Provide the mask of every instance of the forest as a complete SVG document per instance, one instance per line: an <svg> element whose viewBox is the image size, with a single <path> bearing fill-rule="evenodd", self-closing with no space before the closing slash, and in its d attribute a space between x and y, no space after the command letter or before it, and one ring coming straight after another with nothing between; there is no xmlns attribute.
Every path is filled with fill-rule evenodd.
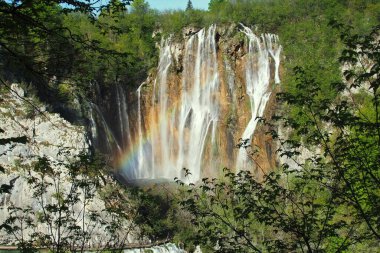
<svg viewBox="0 0 380 253"><path fill-rule="evenodd" d="M33 140L22 132L16 133L7 131L8 122L0 123L0 176L0 201L9 216L0 219L0 231L11 236L11 241L0 240L0 246L12 246L23 252L37 252L44 248L51 252L121 252L125 249L176 244L170 252L232 252L379 252L380 245L380 1L374 0L210 0L207 10L194 9L189 0L186 9L159 11L150 7L146 0L116 0L104 1L88 0L0 0L0 107L1 121L17 120L21 117L31 121L56 113L62 120L48 120L59 129L69 124L85 130L85 137L91 140L84 151L73 153L65 147L59 147L58 155L65 156L65 161L52 160L40 153L25 163L18 162L17 157L9 156L18 144L33 145ZM92 120L90 116L96 105L110 113L104 113L107 120L116 114L108 104L116 90L139 91L145 83L144 92L150 92L149 80L159 75L165 39L180 43L212 25L226 30L230 27L250 27L257 34L277 34L281 45L280 84L271 83L274 108L270 117L257 117L258 128L274 145L275 167L265 171L261 177L254 173L261 167L260 146L256 151L252 139L233 142L234 150L246 149L254 169L243 170L225 165L218 169L218 176L205 174L200 181L190 183L186 180L193 172L187 168L180 168L183 178L172 176L172 182L135 185L122 177L111 153L116 153L116 148L97 147L91 137ZM20 178L24 179L35 204L22 206L6 205ZM237 122L236 108L228 112L228 119L223 121L229 128ZM184 76L183 66L167 70L174 75ZM129 91L125 103L130 106L138 100ZM233 39L242 45L248 40L238 32ZM22 112L11 109L18 103L26 104ZM9 102L9 93L15 94L21 102ZM233 52L222 60L226 62L239 53ZM217 155L221 154L206 146L204 150ZM135 122L141 122L141 116L132 114ZM112 135L105 130L97 130L106 137ZM26 95L15 92L15 87L20 87ZM97 235L102 243L91 243ZM140 133L137 125L129 128ZM217 43L216 51L223 51ZM154 101L150 96L145 100Z"/></svg>

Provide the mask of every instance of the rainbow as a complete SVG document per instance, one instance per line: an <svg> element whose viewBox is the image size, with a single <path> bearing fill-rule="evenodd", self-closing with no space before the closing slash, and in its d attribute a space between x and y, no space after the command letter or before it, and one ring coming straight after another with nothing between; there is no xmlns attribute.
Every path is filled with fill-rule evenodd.
<svg viewBox="0 0 380 253"><path fill-rule="evenodd" d="M176 107L177 103L174 103L174 105L166 111L165 117L155 116L154 119L158 119L160 121L151 121L148 130L141 126L142 133L141 137L136 133L126 148L119 153L116 160L116 166L120 170L121 174L125 176L127 180L131 178L134 179L140 179L136 173L137 172L138 160L139 152L142 150L148 150L152 148L151 145L152 136L155 136L159 131L163 124L164 119L167 119L172 116L172 114L176 112Z"/></svg>

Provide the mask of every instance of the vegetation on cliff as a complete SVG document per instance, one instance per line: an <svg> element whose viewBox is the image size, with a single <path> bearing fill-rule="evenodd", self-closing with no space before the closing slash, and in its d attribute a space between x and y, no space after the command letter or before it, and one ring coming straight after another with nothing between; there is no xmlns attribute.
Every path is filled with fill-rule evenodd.
<svg viewBox="0 0 380 253"><path fill-rule="evenodd" d="M81 5L79 1L67 1L66 5L57 5L58 1L41 2L3 1L0 6L1 24L1 73L3 78L9 81L22 81L34 85L45 99L54 104L59 100L63 103L72 96L86 97L92 82L96 81L101 85L111 85L117 83L136 86L145 78L150 68L155 67L157 62L156 43L160 41L160 37L172 33L181 34L183 28L188 26L201 28L213 23L220 24L239 23L256 26L260 31L278 34L285 49L285 68L289 72L296 66L303 66L315 74L326 87L331 80L339 80L339 64L336 60L341 49L338 33L327 24L333 19L352 25L359 34L367 31L380 20L378 15L380 7L377 1L352 0L348 1L320 1L298 0L276 1L241 1L211 0L207 11L190 8L184 11L173 11L159 12L150 8L144 0L134 0L128 10L121 1L115 0L106 5L96 8L90 3ZM285 75L285 83L293 87L294 81L291 75ZM66 89L66 82L74 89Z"/></svg>

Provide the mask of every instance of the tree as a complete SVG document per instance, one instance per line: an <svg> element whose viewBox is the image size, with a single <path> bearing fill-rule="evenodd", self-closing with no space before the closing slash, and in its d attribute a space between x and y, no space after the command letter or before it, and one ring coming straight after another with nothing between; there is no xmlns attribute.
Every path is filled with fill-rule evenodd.
<svg viewBox="0 0 380 253"><path fill-rule="evenodd" d="M93 24L97 26L101 29L112 29L112 27L104 27L98 20L97 13L102 10L119 10L124 8L126 4L133 2L129 0L117 1L111 1L104 5L99 6L98 1L70 1L21 1L15 0L13 1L0 1L0 53L2 57L0 64L2 78L18 82L23 81L30 83L36 88L41 98L53 104L55 100L59 97L48 84L53 80L59 82L71 76L72 71L76 69L73 65L75 57L79 52L86 52L91 51L99 54L106 55L111 58L121 53L114 50L110 50L100 45L96 39L91 39L83 34L78 33L74 33L71 27L65 25L64 21L65 17L74 13L82 13Z"/></svg>
<svg viewBox="0 0 380 253"><path fill-rule="evenodd" d="M268 173L261 182L249 172L243 171L235 174L225 169L225 177L221 179L203 179L202 184L186 186L180 182L188 196L181 201L183 208L191 213L193 223L197 230L197 241L207 248L222 252L354 252L376 250L379 237L380 162L380 126L379 122L380 51L379 36L380 26L374 27L371 33L367 35L351 34L350 30L334 22L334 27L340 28L342 40L345 45L340 61L345 68L345 81L331 84L337 95L332 99L323 95L321 85L311 73L300 67L295 68L297 89L279 93L278 98L284 106L283 114L274 116L275 123L267 123L271 129L270 134L280 142L278 153L293 162L283 164L281 169ZM277 130L278 125L292 129L294 138L288 138L278 135ZM298 115L286 114L292 107L300 110ZM309 149L313 155L301 158L304 149Z"/></svg>
<svg viewBox="0 0 380 253"><path fill-rule="evenodd" d="M100 205L94 206L94 202L101 187L105 187L107 182L103 174L105 173L104 162L96 158L81 153L72 163L54 162L45 157L39 158L31 169L26 168L28 176L23 179L28 181L34 202L33 206L9 206L9 216L0 228L5 230L14 237L20 250L24 252L31 252L39 248L46 248L53 252L84 252L90 245L100 250L104 247L108 249L125 247L129 230L125 217L118 209L107 204L102 210ZM99 240L98 244L93 244L95 236Z"/></svg>
<svg viewBox="0 0 380 253"><path fill-rule="evenodd" d="M193 10L193 5L191 1L192 0L188 0L186 10L187 11Z"/></svg>
<svg viewBox="0 0 380 253"><path fill-rule="evenodd" d="M208 9L212 12L217 11L226 3L228 2L225 0L210 0Z"/></svg>
<svg viewBox="0 0 380 253"><path fill-rule="evenodd" d="M341 38L346 47L343 51L339 60L345 68L344 75L346 82L340 82L332 84L338 95L334 100L322 97L321 86L317 83L314 77L300 68L295 69L298 80L298 87L301 91L297 93L286 93L280 94L280 100L297 107L303 108L307 117L301 126L294 118L282 118L285 123L295 128L297 132L303 136L303 141L309 143L320 146L322 154L316 154L316 160L315 165L324 168L330 168L339 182L335 191L340 193L340 197L349 208L353 211L352 215L365 222L372 236L379 239L379 225L377 221L379 207L378 202L379 195L377 191L379 187L379 165L376 161L380 156L379 117L378 113L379 107L379 77L378 79L380 56L379 37L379 26L374 27L369 35L361 35L351 34L349 29L340 24L333 22L333 26L342 29Z"/></svg>

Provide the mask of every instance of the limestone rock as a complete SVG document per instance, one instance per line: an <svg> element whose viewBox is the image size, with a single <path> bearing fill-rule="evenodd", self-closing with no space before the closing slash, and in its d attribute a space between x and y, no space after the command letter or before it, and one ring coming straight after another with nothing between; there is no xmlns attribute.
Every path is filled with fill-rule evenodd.
<svg viewBox="0 0 380 253"><path fill-rule="evenodd" d="M0 184L8 184L12 181L13 187L10 193L4 193L0 195L0 225L8 217L8 207L12 206L21 207L31 206L34 209L38 210L38 205L36 200L32 198L31 190L25 179L29 176L23 168L29 166L39 157L44 156L54 162L64 162L82 152L86 152L89 146L86 140L84 128L79 126L74 126L62 118L57 114L46 112L40 109L45 107L35 99L26 96L24 90L17 84L11 84L12 91L4 94L0 103L0 130L1 128L0 139L14 138L15 140L0 146L0 165L6 169L6 173L0 173ZM0 244L5 244L14 243L13 238L1 230L0 233ZM104 203L99 199L94 199L93 208L104 208ZM64 181L61 187L64 189L70 189L70 184ZM17 137L26 137L26 143L17 141ZM48 198L47 203L52 202ZM65 170L57 167L56 169Z"/></svg>

